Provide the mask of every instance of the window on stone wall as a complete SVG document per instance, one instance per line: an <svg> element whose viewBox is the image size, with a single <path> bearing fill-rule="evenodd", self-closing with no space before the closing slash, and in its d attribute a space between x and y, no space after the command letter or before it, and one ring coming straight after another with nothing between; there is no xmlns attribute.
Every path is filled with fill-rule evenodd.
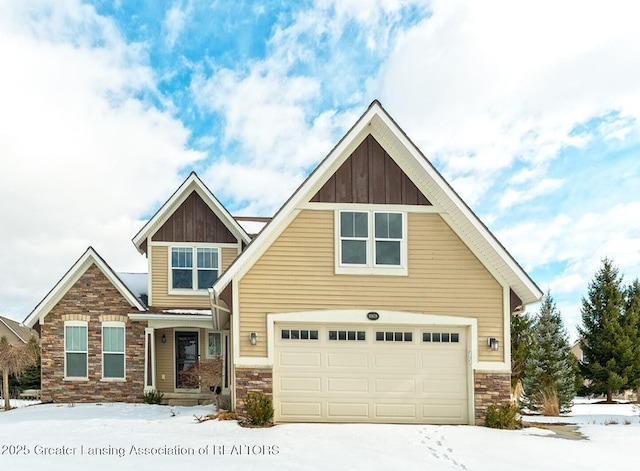
<svg viewBox="0 0 640 471"><path fill-rule="evenodd" d="M67 321L65 324L64 338L65 350L65 378L88 378L88 363L87 358L88 354L87 333L87 322L81 321Z"/></svg>
<svg viewBox="0 0 640 471"><path fill-rule="evenodd" d="M103 378L108 379L125 379L125 325L121 322L104 322L102 326L102 340L103 362Z"/></svg>

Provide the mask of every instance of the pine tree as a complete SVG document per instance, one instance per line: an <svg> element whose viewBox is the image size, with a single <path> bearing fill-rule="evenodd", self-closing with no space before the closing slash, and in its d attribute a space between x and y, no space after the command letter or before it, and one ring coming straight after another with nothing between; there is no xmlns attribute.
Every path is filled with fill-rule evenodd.
<svg viewBox="0 0 640 471"><path fill-rule="evenodd" d="M606 393L607 401L611 403L614 392L631 387L635 382L635 362L638 333L637 321L633 321L633 315L625 316L625 291L622 287L622 277L611 260L605 258L601 267L596 273L593 281L589 284L587 297L582 299L582 319L583 325L578 328L585 360L580 366L583 376L590 381L589 392L596 394Z"/></svg>
<svg viewBox="0 0 640 471"><path fill-rule="evenodd" d="M629 377L628 388L640 388L640 282L637 278L625 289L625 303L623 313L623 327L626 333L629 337L629 347L625 349L628 355L626 359L630 365L627 373Z"/></svg>
<svg viewBox="0 0 640 471"><path fill-rule="evenodd" d="M532 331L533 345L526 365L523 385L526 398L524 404L532 411L541 411L547 415L557 415L558 412L565 413L570 410L575 392L574 385L574 370L571 363L571 355L567 332L564 328L560 312L556 308L553 298L548 292L535 319Z"/></svg>

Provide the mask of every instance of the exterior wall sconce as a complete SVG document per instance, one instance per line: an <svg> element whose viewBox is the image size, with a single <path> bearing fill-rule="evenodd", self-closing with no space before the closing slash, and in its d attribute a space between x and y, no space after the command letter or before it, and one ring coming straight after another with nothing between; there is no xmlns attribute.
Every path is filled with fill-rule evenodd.
<svg viewBox="0 0 640 471"><path fill-rule="evenodd" d="M161 339L162 343L166 343L166 334L163 334Z"/></svg>
<svg viewBox="0 0 640 471"><path fill-rule="evenodd" d="M488 344L489 348L493 351L497 351L499 348L499 342L496 338L492 337L489 337L488 340Z"/></svg>
<svg viewBox="0 0 640 471"><path fill-rule="evenodd" d="M251 332L249 335L249 340L251 345L254 346L257 344L257 333L255 332Z"/></svg>

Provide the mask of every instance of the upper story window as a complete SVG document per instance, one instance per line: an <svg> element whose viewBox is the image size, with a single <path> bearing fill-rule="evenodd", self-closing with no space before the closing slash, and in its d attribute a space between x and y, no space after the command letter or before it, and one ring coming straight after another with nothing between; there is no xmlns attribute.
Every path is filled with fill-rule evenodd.
<svg viewBox="0 0 640 471"><path fill-rule="evenodd" d="M365 274L397 274L406 275L407 271L406 256L406 219L404 213L395 212L353 210L355 211L339 211L337 219L337 256L336 273Z"/></svg>
<svg viewBox="0 0 640 471"><path fill-rule="evenodd" d="M218 277L219 271L219 249L208 247L189 247L182 246L178 247L171 247L170 268L171 280L170 285L172 289L187 290L205 290L211 287Z"/></svg>

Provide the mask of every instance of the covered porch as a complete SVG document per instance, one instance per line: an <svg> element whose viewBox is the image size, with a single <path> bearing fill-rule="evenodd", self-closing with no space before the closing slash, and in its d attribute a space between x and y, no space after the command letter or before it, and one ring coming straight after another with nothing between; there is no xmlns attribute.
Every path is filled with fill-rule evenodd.
<svg viewBox="0 0 640 471"><path fill-rule="evenodd" d="M131 320L146 321L144 348L144 393L155 391L163 394L162 403L170 405L195 405L211 403L219 398L222 408L229 403L229 392L230 366L228 359L230 351L229 318L225 318L222 325L218 316L212 316L210 310L167 310L154 313L130 314Z"/></svg>

